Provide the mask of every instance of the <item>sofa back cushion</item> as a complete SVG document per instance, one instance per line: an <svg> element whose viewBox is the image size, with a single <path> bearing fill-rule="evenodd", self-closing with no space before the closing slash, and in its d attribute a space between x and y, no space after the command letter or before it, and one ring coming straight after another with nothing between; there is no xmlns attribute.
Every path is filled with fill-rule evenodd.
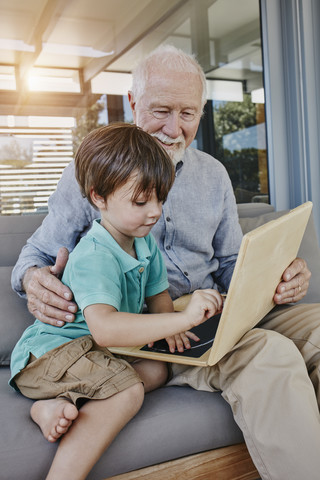
<svg viewBox="0 0 320 480"><path fill-rule="evenodd" d="M0 267L0 296L1 300L0 317L0 365L9 365L11 352L15 344L20 337L25 328L31 324L34 320L32 316L27 309L26 300L21 298L12 290L10 282L12 267L2 266L4 267Z"/></svg>
<svg viewBox="0 0 320 480"><path fill-rule="evenodd" d="M31 324L34 320L27 308L26 301L18 296L11 288L11 272L13 267L16 262L21 249L28 239L42 222L45 214L32 214L28 215L6 215L0 216L0 301L0 365L9 365L11 352L15 344L27 326Z"/></svg>
<svg viewBox="0 0 320 480"><path fill-rule="evenodd" d="M11 266L15 265L19 254L22 248L25 244L27 240L34 232L42 222L42 221L45 216L44 214L31 214L29 215L4 215L0 216L0 266Z"/></svg>

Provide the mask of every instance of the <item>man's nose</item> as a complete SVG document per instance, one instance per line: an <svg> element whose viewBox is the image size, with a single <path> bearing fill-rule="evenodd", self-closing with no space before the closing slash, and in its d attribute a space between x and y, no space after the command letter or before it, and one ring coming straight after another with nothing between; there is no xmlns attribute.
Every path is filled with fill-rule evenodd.
<svg viewBox="0 0 320 480"><path fill-rule="evenodd" d="M164 133L168 136L174 139L179 137L182 134L181 121L182 123L179 112L175 111L171 111L162 129L163 133Z"/></svg>

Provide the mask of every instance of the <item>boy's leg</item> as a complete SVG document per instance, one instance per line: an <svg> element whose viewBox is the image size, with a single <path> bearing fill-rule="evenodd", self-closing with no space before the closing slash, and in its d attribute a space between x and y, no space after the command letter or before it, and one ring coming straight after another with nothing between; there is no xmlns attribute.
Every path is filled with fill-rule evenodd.
<svg viewBox="0 0 320 480"><path fill-rule="evenodd" d="M160 387L164 385L167 380L168 376L168 368L166 362L144 359L139 359L134 361L130 364L136 371L143 382L145 391L147 393Z"/></svg>
<svg viewBox="0 0 320 480"><path fill-rule="evenodd" d="M124 360L114 358L107 349L96 346L90 336L74 340L57 348L38 358L31 358L29 363L14 379L21 392L27 397L40 400L32 406L32 417L40 427L47 438L52 442L57 434L63 435L48 478L60 480L84 479L100 455L126 423L137 413L143 402L144 390L136 371ZM74 408L77 401L89 400L76 414ZM67 406L68 398L72 403ZM72 457L71 461L65 460ZM90 441L90 449L87 448Z"/></svg>
<svg viewBox="0 0 320 480"><path fill-rule="evenodd" d="M67 432L71 425L78 415L78 411L77 407L64 398L55 398L57 399L42 400L36 401L31 408L30 414L34 422L37 423L46 439L51 442L55 442L60 437Z"/></svg>
<svg viewBox="0 0 320 480"><path fill-rule="evenodd" d="M106 449L121 430L139 410L143 402L144 394L142 383L138 383L104 400L90 400L81 407L77 419L72 425L66 435L62 437L51 467L46 480L80 480L85 479L92 468Z"/></svg>

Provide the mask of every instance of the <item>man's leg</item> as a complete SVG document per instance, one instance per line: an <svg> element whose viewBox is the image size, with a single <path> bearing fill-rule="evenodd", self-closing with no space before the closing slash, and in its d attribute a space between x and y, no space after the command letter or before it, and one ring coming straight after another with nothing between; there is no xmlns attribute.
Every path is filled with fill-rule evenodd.
<svg viewBox="0 0 320 480"><path fill-rule="evenodd" d="M263 328L276 331L293 341L303 357L308 371L309 376L313 384L316 394L318 405L320 408L320 304L298 304L298 305L287 307L276 307L260 324Z"/></svg>
<svg viewBox="0 0 320 480"><path fill-rule="evenodd" d="M250 454L263 480L300 480L304 478L311 480L318 480L320 469L320 422L317 401L303 358L293 342L276 332L258 328L247 333L231 351L217 365L203 369L173 366L173 378L168 384L190 384L204 390L220 389L223 396L230 405L235 419L242 431ZM198 375L198 384L195 382Z"/></svg>

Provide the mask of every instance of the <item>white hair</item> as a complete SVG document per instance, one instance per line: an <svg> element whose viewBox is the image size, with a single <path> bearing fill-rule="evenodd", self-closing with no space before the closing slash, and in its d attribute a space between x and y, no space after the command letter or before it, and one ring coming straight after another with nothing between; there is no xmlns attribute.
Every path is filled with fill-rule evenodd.
<svg viewBox="0 0 320 480"><path fill-rule="evenodd" d="M150 54L137 64L133 71L133 77L131 90L136 102L138 101L145 90L145 86L152 71L162 66L163 66L164 70L168 69L177 72L195 73L199 75L202 86L202 109L206 102L206 80L204 72L194 55L190 55L179 49L171 45L165 44L167 45L161 45L154 50Z"/></svg>

